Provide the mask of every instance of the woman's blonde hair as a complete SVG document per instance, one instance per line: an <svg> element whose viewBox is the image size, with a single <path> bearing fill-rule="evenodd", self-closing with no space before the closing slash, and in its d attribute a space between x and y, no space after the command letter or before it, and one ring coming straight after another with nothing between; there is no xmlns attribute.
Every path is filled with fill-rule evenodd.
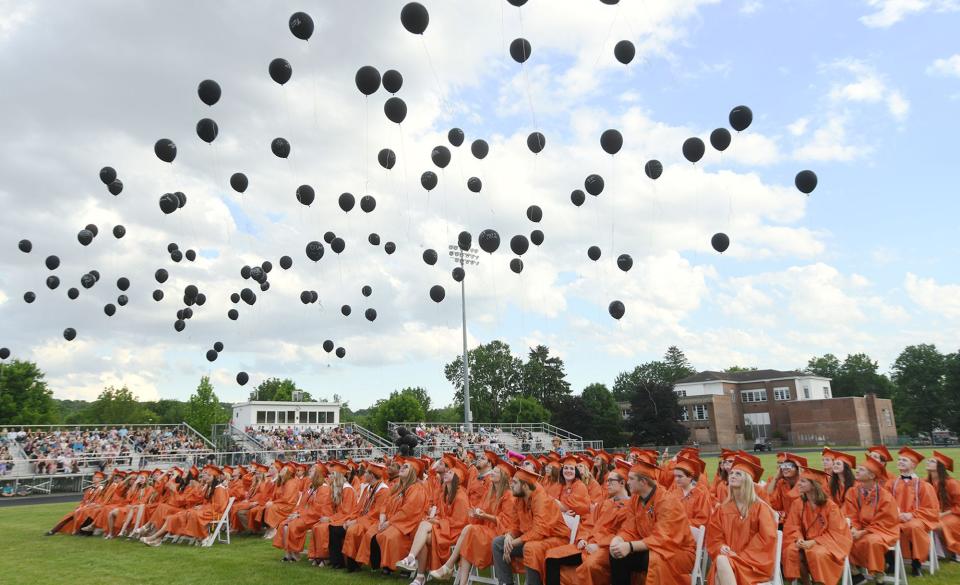
<svg viewBox="0 0 960 585"><path fill-rule="evenodd" d="M739 487L729 486L727 502L734 502L740 511L741 515L746 515L746 513L758 500L754 486L754 482L751 476L741 470L735 470L744 477Z"/></svg>
<svg viewBox="0 0 960 585"><path fill-rule="evenodd" d="M405 480L401 471L399 475L396 483L391 491L391 495L398 495L402 496L410 486L411 486L419 480L418 475L412 465L408 465L409 473Z"/></svg>
<svg viewBox="0 0 960 585"><path fill-rule="evenodd" d="M485 503L491 514L497 514L503 494L508 491L511 479L510 476L501 469L496 468L498 480L491 479L485 499Z"/></svg>
<svg viewBox="0 0 960 585"><path fill-rule="evenodd" d="M809 498L807 494L801 495L801 498L805 501L811 501L818 506L823 506L827 500L827 496L820 482L815 480L806 480L811 484L812 494Z"/></svg>
<svg viewBox="0 0 960 585"><path fill-rule="evenodd" d="M331 487L331 498L334 505L338 510L340 507L343 495L343 488L346 483L346 479L343 474L335 471L330 474L329 478Z"/></svg>

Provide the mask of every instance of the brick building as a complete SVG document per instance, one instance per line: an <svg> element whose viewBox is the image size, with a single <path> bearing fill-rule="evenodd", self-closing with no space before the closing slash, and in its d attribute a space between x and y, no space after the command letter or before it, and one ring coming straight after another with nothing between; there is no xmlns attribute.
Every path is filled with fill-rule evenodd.
<svg viewBox="0 0 960 585"><path fill-rule="evenodd" d="M792 444L870 445L895 441L897 434L891 401L871 394L861 397L832 398L830 379L795 371L758 370L733 373L706 371L680 380L673 386L683 413L681 421L691 430L690 440L704 445L735 446L749 447L756 438L781 438Z"/></svg>

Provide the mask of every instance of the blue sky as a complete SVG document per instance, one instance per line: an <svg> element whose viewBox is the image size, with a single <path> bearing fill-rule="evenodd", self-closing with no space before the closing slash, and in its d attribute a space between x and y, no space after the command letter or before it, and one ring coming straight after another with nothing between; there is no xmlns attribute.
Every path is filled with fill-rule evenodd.
<svg viewBox="0 0 960 585"><path fill-rule="evenodd" d="M0 76L13 82L0 101L0 120L16 139L0 145L0 204L20 212L0 217L0 345L41 364L57 397L93 398L106 384L126 384L143 398L187 398L201 375L211 375L223 400L242 400L248 391L232 381L237 371L248 371L254 384L268 376L290 377L317 396L341 395L363 407L401 386L424 385L441 406L453 396L441 370L460 348L459 288L450 277L445 251L460 230L498 229L503 247L467 275L470 344L504 338L518 354L541 342L563 356L574 390L660 356L668 345L681 346L700 370L738 364L789 370L816 354L868 352L885 370L905 344L928 342L956 351L960 317L954 150L960 100L960 4L952 0L783 1L646 0L609 7L595 1L532 1L519 11L505 2L426 2L432 21L422 40L401 29L398 2L323 4L312 9L318 30L308 45L288 34L285 20L299 5L196 7L187 2L121 4L104 0L82 8L46 3L0 3ZM65 282L96 266L112 281L124 274L134 283L130 305L110 321L101 312L113 293L100 284L75 302L43 288L42 256L59 252ZM382 116L384 89L364 101L352 83L355 70L365 64L402 71L409 118L398 128ZM711 149L695 168L682 159L679 147L688 136L707 137L739 103L752 107L755 122L722 156ZM295 268L271 273L271 288L235 322L225 319L230 293L243 288L239 267L292 255ZM171 326L185 285L196 284L210 299L180 335ZM522 276L509 272L509 238L538 228L546 233L545 245L527 252ZM442 172L430 163L429 152L453 125L464 129L468 140ZM312 264L303 256L304 245L329 229L347 240L347 251ZM79 247L74 234L87 223L126 225L128 238ZM576 209L567 197L592 172L605 176L605 192ZM377 196L376 212L342 214L335 201L341 191ZM195 98L196 83L212 76L225 88L222 102L209 109ZM188 192L189 205L168 218L159 213L155 198L172 189ZM266 63L278 55L290 59L295 75L282 89L266 76ZM103 164L115 165L126 188L120 197L105 195L96 173ZM624 133L624 149L612 159L599 149L599 133L612 126ZM201 252L197 263L173 265L163 252L170 240ZM172 166L155 160L151 146L159 136L176 140L180 154ZM211 147L192 134L197 118L216 118L222 133ZM534 48L523 69L509 58L505 46L522 33ZM801 169L815 169L820 186L807 198L793 188L793 176ZM172 271L163 304L151 300L153 271L162 266ZM638 58L626 67L613 60L613 45L623 38L638 45ZM269 140L282 134L294 145L288 162L269 155ZM315 186L318 202L305 209L291 195L302 182ZM480 162L469 155L468 143L479 136L491 143L491 156ZM524 139L534 129L546 134L548 148L534 157ZM665 175L654 184L642 174L647 158L663 160ZM392 257L365 242L373 230L399 247ZM440 174L440 185L428 196L419 185L420 173L430 168ZM376 165L376 152L393 147L400 161L390 172ZM226 181L238 169L248 174L252 185L242 197ZM729 233L732 248L720 256L708 244L716 231ZM607 303L622 299L628 311L619 323L607 316ZM535 227L523 214L531 203L542 206L545 220ZM342 361L319 349L325 338L347 349ZM636 266L624 275L613 262L619 253L631 253ZM446 286L447 299L436 306L426 296L433 283ZM228 347L212 365L203 356L216 339ZM476 174L485 184L479 196L466 191L466 178ZM317 289L321 304L301 306L299 292ZM36 251L29 257L15 250L20 237L32 238ZM435 268L419 260L425 247L442 254ZM78 328L78 340L67 344L59 333L67 326ZM590 244L604 251L597 264L585 258ZM38 291L37 304L23 304L24 290ZM367 306L378 309L377 322L362 320ZM358 293L363 283L375 288L369 300ZM352 304L352 317L341 317L340 304ZM223 35L209 40L211 21Z"/></svg>

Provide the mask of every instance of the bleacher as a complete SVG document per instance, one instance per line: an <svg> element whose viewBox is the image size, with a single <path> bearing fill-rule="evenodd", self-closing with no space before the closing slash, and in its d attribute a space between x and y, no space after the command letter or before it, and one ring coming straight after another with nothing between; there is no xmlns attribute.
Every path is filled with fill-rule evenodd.
<svg viewBox="0 0 960 585"><path fill-rule="evenodd" d="M389 422L388 426L391 436L396 436L398 429L404 427L421 440L416 452L434 456L440 453L460 449L477 451L490 450L504 454L507 450L522 453L544 453L555 450L555 441L559 439L559 446L568 451L582 451L588 448L602 449L602 441L590 441L566 430L547 423L490 423L476 422L472 423L472 431L468 431L462 422Z"/></svg>

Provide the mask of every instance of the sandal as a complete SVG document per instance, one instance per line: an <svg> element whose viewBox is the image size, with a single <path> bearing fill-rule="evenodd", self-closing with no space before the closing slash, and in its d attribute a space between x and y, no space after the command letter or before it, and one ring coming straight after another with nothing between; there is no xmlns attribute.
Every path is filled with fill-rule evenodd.
<svg viewBox="0 0 960 585"><path fill-rule="evenodd" d="M408 556L395 564L400 569L408 571L415 571L417 568L417 563L416 559L412 556Z"/></svg>
<svg viewBox="0 0 960 585"><path fill-rule="evenodd" d="M441 567L436 570L431 571L427 574L431 579L444 580L448 579L452 576L453 570L447 564L443 564Z"/></svg>

